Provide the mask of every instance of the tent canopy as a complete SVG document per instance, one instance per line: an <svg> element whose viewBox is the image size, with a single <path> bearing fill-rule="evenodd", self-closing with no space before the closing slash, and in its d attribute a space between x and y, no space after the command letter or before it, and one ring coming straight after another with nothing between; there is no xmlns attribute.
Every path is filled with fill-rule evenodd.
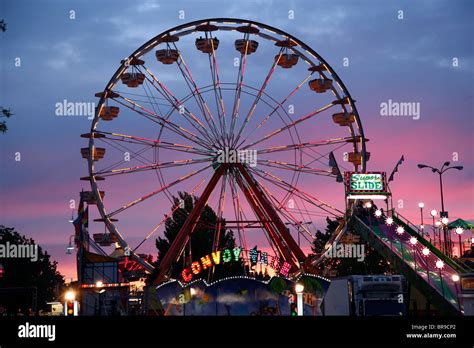
<svg viewBox="0 0 474 348"><path fill-rule="evenodd" d="M458 219L448 224L448 229L454 229L458 227L460 227L464 229L465 230L469 230L474 228L474 224L471 223L460 218L458 218Z"/></svg>

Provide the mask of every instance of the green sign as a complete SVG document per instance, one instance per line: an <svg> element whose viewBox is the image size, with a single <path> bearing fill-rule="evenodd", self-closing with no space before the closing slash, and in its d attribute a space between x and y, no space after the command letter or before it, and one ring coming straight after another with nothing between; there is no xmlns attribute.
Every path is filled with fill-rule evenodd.
<svg viewBox="0 0 474 348"><path fill-rule="evenodd" d="M350 179L349 187L349 191L353 192L382 191L384 190L384 186L383 177L381 173L352 173Z"/></svg>

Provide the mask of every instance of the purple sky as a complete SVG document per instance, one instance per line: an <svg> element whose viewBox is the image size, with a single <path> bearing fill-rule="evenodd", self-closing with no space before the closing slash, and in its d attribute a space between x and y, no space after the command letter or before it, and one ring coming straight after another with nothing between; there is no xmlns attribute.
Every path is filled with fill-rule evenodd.
<svg viewBox="0 0 474 348"><path fill-rule="evenodd" d="M55 115L55 104L64 100L75 102L96 102L95 93L103 89L123 58L154 36L171 27L202 18L225 17L250 19L279 28L295 36L313 48L334 68L356 101L371 155L367 170L391 171L403 153L405 160L391 185L394 202L401 214L419 223L418 202L424 201L427 215L431 208L440 209L438 177L428 171L415 168L418 162L440 167L445 160L464 167L464 171L450 171L444 176L446 206L451 218L474 219L473 83L474 61L471 35L474 30L472 20L474 5L468 1L386 1L383 6L374 1L242 1L223 6L221 1L175 1L171 3L160 1L102 1L99 6L95 1L71 2L6 0L0 6L0 11L8 26L6 33L0 33L2 74L0 89L0 105L11 108L15 115L8 122L9 132L0 136L1 150L0 223L15 228L21 233L34 238L58 260L60 270L68 279L76 276L73 257L65 254L65 247L74 228L68 223L71 213L68 200L78 199L78 192L89 185L78 178L87 174L86 162L80 157L79 149L87 144L79 135L88 131L91 121L84 117L59 117ZM134 211L125 227L129 229L128 236L138 241L165 213L170 203L162 201L156 218L145 209ZM387 101L420 103L420 119L380 116L380 104ZM302 182L301 187L341 208L344 204L342 187L332 182L315 188L311 182ZM107 183L106 196L119 206L123 197L135 198L153 189L140 184L130 186ZM268 67L274 56L256 54L252 65ZM162 75L173 87L180 87L172 75ZM91 233L103 232L103 226L91 223ZM255 87L259 87L266 73L255 75ZM272 94L279 95L282 82L271 87ZM320 130L316 121L304 134ZM296 101L304 109L308 104L297 97ZM127 125L141 134L140 125ZM15 152L21 152L21 162L15 161ZM16 57L21 58L21 67L14 66ZM288 19L288 11L294 11L294 20ZM75 20L70 20L70 10L75 10ZM403 10L403 20L398 19L398 10ZM185 12L185 20L179 19L180 10ZM344 58L349 58L349 66L343 66ZM453 58L458 58L458 66L452 66ZM124 118L116 125L127 126ZM91 207L91 219L98 216ZM329 138L329 134L323 134L316 139ZM317 227L324 228L323 224L316 222ZM198 69L196 80L201 77Z"/></svg>

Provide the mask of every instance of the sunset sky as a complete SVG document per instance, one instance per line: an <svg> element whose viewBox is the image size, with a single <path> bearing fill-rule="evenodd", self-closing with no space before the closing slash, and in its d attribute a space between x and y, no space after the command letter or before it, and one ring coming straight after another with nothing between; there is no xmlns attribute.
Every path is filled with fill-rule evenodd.
<svg viewBox="0 0 474 348"><path fill-rule="evenodd" d="M439 167L446 161L465 167L463 171L448 171L444 177L445 203L451 221L458 217L474 221L474 116L474 48L472 39L474 2L470 1L383 1L368 0L356 1L278 1L264 0L222 1L100 1L45 1L7 0L0 3L1 17L7 22L7 32L0 33L1 61L0 105L11 109L15 116L7 120L8 133L0 135L0 224L14 228L22 234L33 238L59 262L59 270L68 280L76 277L74 256L64 254L74 227L67 221L71 218L70 199L78 200L79 191L89 189L88 183L78 178L87 175L86 161L80 157L80 148L88 144L78 136L89 131L91 122L87 117L59 117L55 115L55 104L64 100L75 102L98 102L93 93L103 90L123 59L148 40L167 29L199 19L223 17L248 19L274 26L295 36L318 52L335 70L356 101L371 155L367 170L390 172L403 154L405 159L390 186L395 206L401 214L419 223L418 202L425 202L425 220L431 209L441 210L438 177L429 171L416 168L417 162ZM381 116L381 104L390 101L420 103L420 118ZM344 206L343 190L326 186L318 188L340 209ZM103 232L103 226L91 222L91 233ZM255 64L268 65L262 56L255 55ZM305 189L318 194L317 189L307 183ZM16 152L21 153L21 161L15 161ZM294 11L294 19L288 19L289 11ZM179 19L180 11L184 11L185 19ZM70 19L70 10L74 11L75 19ZM18 57L22 66L15 66Z"/></svg>

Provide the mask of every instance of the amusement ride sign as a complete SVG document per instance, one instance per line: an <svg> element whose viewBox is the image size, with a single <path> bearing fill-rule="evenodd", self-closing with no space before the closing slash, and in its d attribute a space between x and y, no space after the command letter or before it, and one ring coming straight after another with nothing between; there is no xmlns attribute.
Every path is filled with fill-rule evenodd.
<svg viewBox="0 0 474 348"><path fill-rule="evenodd" d="M366 173L346 172L345 175L346 197L350 199L385 199L388 194L386 176L385 172L370 172Z"/></svg>
<svg viewBox="0 0 474 348"><path fill-rule="evenodd" d="M257 249L256 247L248 251L237 247L232 249L217 250L205 256L201 257L199 261L195 261L191 263L190 267L186 268L182 271L182 280L189 283L193 278L193 277L198 275L203 271L217 265L222 265L234 262L246 262L255 267L257 263L266 267L270 267L275 274L286 277L288 276L292 265L278 257L269 255L268 253ZM244 256L248 254L248 258Z"/></svg>

